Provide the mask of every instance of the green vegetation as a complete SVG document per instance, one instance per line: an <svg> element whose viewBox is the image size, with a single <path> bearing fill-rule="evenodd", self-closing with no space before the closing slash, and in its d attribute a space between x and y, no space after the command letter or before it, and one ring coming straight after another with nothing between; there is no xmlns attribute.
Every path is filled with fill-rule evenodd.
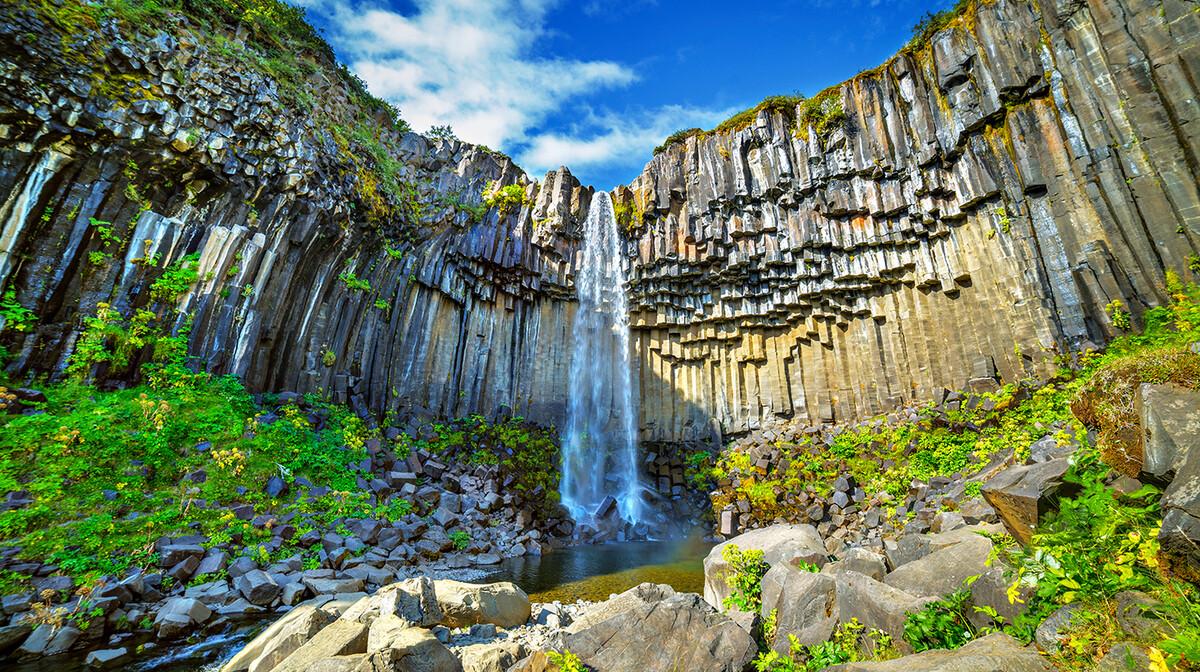
<svg viewBox="0 0 1200 672"><path fill-rule="evenodd" d="M30 310L21 305L16 298L15 290L7 289L0 298L0 318L3 318L3 329L19 332L25 332L30 330L37 321L36 315Z"/></svg>
<svg viewBox="0 0 1200 672"><path fill-rule="evenodd" d="M763 550L749 549L743 551L735 544L729 543L722 550L722 558L729 566L726 581L733 592L723 600L722 605L725 609L736 608L742 611L757 612L761 609L761 580L770 566L764 560Z"/></svg>
<svg viewBox="0 0 1200 672"><path fill-rule="evenodd" d="M631 232L641 227L644 222L644 212L640 209L635 201L614 204L614 212L616 219L618 225L627 232Z"/></svg>
<svg viewBox="0 0 1200 672"><path fill-rule="evenodd" d="M554 664L560 672L587 672L588 669L576 655L566 650L561 654L554 651L547 651L546 655L550 662Z"/></svg>
<svg viewBox="0 0 1200 672"><path fill-rule="evenodd" d="M543 427L527 421L520 416L491 424L478 414L433 426L429 438L414 438L403 434L396 443L399 450L425 450L444 459L454 459L469 465L497 465L514 476L515 480L510 487L512 491L534 501L545 516L552 516L559 501L558 486L559 443L557 434L553 427Z"/></svg>
<svg viewBox="0 0 1200 672"><path fill-rule="evenodd" d="M796 108L805 98L797 93L790 95L777 95L769 96L753 108L737 113L717 126L712 132L718 134L729 133L749 126L754 120L759 112L766 110L771 114L781 114L790 119L794 119L796 114Z"/></svg>
<svg viewBox="0 0 1200 672"><path fill-rule="evenodd" d="M516 213L524 206L528 204L525 187L518 184L511 184L494 191L485 199L485 203L488 208L496 208L502 216L508 216Z"/></svg>
<svg viewBox="0 0 1200 672"><path fill-rule="evenodd" d="M799 111L795 119L795 134L807 140L810 127L817 133L818 137L824 137L835 127L844 123L845 117L843 110L843 101L840 88L836 86L827 89L810 99L806 99L799 103Z"/></svg>
<svg viewBox="0 0 1200 672"><path fill-rule="evenodd" d="M454 140L459 140L450 125L445 125L437 126L435 125L426 132L426 137L435 140L443 140L447 141Z"/></svg>
<svg viewBox="0 0 1200 672"><path fill-rule="evenodd" d="M1200 589L1190 568L1174 566L1158 546L1161 492L1150 486L1125 495L1107 485L1115 470L1136 476L1141 466L1141 437L1133 399L1140 383L1170 383L1200 390L1200 354L1190 349L1200 338L1200 286L1168 272L1164 285L1172 302L1143 314L1141 330L1115 340L1103 354L1089 353L1071 370L1063 369L1050 384L1030 392L1028 386L1008 385L972 409L937 409L950 426L934 426L932 406L923 411L919 422L895 427L867 425L839 435L821 460L806 460L808 444L793 447L793 465L781 473L760 473L747 455L729 450L714 461L703 454L687 460L695 479L718 479L737 473L741 483L714 498L715 509L735 498L749 498L768 520L777 515L787 518L788 508L773 494L813 484L828 491L827 481L845 469L856 475L870 493L884 490L901 497L913 478L949 475L1007 448L1026 458L1031 443L1059 426L1058 441L1080 443L1064 481L1078 496L1061 499L1059 509L1042 518L1030 548L1022 547L1005 535L995 537L995 558L1009 567L1010 601L1027 601L1027 611L1013 622L1006 622L992 609L971 603L970 580L961 591L908 616L904 637L915 650L956 648L973 639L998 630L1030 643L1036 627L1052 612L1065 604L1080 604L1080 616L1052 661L1065 669L1091 669L1112 645L1132 638L1116 624L1116 595L1134 589L1158 601L1162 632L1138 641L1167 669L1193 669L1200 658ZM730 579L742 601L753 605L755 571L736 572ZM764 653L756 664L760 670L805 670L781 655ZM866 454L896 460L896 466L882 471ZM1087 447L1086 427L1100 430L1096 448ZM983 614L993 625L980 628L969 620ZM846 659L824 658L824 666ZM978 496L978 483L967 495Z"/></svg>
<svg viewBox="0 0 1200 672"><path fill-rule="evenodd" d="M934 649L956 649L975 638L979 633L968 617L971 591L964 589L948 597L927 605L922 611L910 612L907 617L904 628L904 639L918 652Z"/></svg>
<svg viewBox="0 0 1200 672"><path fill-rule="evenodd" d="M470 533L464 530L449 532L448 537L453 543L455 548L459 550L464 550L469 546L471 539Z"/></svg>
<svg viewBox="0 0 1200 672"><path fill-rule="evenodd" d="M801 645L794 634L789 634L789 650L786 656L772 650L763 650L753 662L756 672L813 672L844 663L863 661L882 661L896 659L899 655L890 636L878 630L864 632L864 626L855 619L841 624L833 634L833 638L814 646ZM870 654L864 654L863 650L869 650ZM869 635L870 641L865 640Z"/></svg>
<svg viewBox="0 0 1200 672"><path fill-rule="evenodd" d="M927 11L920 21L912 27L912 36L906 47L911 50L918 50L927 46L935 33L947 27L971 5L972 0L956 0L952 7L937 12Z"/></svg>
<svg viewBox="0 0 1200 672"><path fill-rule="evenodd" d="M663 144L654 149L654 154L658 155L673 144L685 142L688 138L696 136L702 139L707 136L729 134L749 126L760 112L765 110L772 114L781 114L787 119L794 134L807 140L810 125L822 138L845 121L840 85L828 88L810 99L798 94L769 96L754 107L735 114L710 131L694 128L677 131L667 138Z"/></svg>
<svg viewBox="0 0 1200 672"><path fill-rule="evenodd" d="M370 291L370 286L368 281L364 279L358 279L353 272L348 271L339 275L339 279L346 283L349 288L354 291Z"/></svg>
<svg viewBox="0 0 1200 672"><path fill-rule="evenodd" d="M273 504L262 491L268 477L281 473L305 477L336 491L316 504L284 507L328 519L402 513L398 510L380 511L368 505L346 465L364 457L363 444L373 433L347 409L310 396L299 405L284 406L280 418L267 417L236 379L195 373L175 363L151 367L148 385L109 393L75 382L40 387L50 401L39 405L40 415L6 416L0 438L0 488L28 491L34 502L26 507L0 513L0 542L22 545L22 558L48 558L84 582L91 573L109 573L150 561L150 543L160 536L199 532L210 536L215 543L238 537L247 545L271 539L272 532L235 519L226 509L193 506L188 501L201 498L213 504L247 503L266 508ZM203 469L208 477L199 483L181 479L185 474ZM311 421L320 419L322 429L316 429ZM282 557L299 551L289 547Z"/></svg>
<svg viewBox="0 0 1200 672"><path fill-rule="evenodd" d="M685 142L689 137L695 136L699 136L703 137L706 133L701 128L690 128L677 131L673 133L660 145L654 148L653 152L654 156L660 154L673 144Z"/></svg>

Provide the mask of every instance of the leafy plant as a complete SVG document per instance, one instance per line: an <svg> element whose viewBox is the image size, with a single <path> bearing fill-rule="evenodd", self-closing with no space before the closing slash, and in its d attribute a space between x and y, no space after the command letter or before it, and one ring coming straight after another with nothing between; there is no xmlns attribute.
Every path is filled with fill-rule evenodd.
<svg viewBox="0 0 1200 672"><path fill-rule="evenodd" d="M458 140L450 125L434 125L424 134L431 139L436 140L450 141L451 140Z"/></svg>
<svg viewBox="0 0 1200 672"><path fill-rule="evenodd" d="M494 191L484 200L488 208L496 208L502 216L507 216L516 212L527 203L526 191L524 187L518 184L511 184Z"/></svg>
<svg viewBox="0 0 1200 672"><path fill-rule="evenodd" d="M761 607L761 580L770 566L764 559L764 551L757 549L748 549L744 551L735 544L730 543L722 548L722 558L729 566L725 580L733 592L721 602L725 609L736 608L742 611L757 612Z"/></svg>
<svg viewBox="0 0 1200 672"><path fill-rule="evenodd" d="M968 618L971 595L969 589L963 589L947 597L927 605L920 611L908 612L904 627L904 639L918 652L934 649L956 649L977 637L978 631Z"/></svg>
<svg viewBox="0 0 1200 672"><path fill-rule="evenodd" d="M1115 327L1123 331L1129 331L1130 327L1130 314L1125 308L1123 302L1118 299L1115 299L1108 304L1105 309Z"/></svg>
<svg viewBox="0 0 1200 672"><path fill-rule="evenodd" d="M353 291L370 291L370 286L368 281L364 279L359 280L353 272L348 271L337 276Z"/></svg>
<svg viewBox="0 0 1200 672"><path fill-rule="evenodd" d="M199 276L198 269L199 254L192 254L184 257L168 267L160 278L155 281L151 287L151 296L152 300L163 302L174 302L188 290L197 280Z"/></svg>
<svg viewBox="0 0 1200 672"><path fill-rule="evenodd" d="M469 546L471 539L470 533L464 530L458 530L448 534L448 536L453 543L455 548L459 550L465 549Z"/></svg>
<svg viewBox="0 0 1200 672"><path fill-rule="evenodd" d="M561 654L554 651L548 651L546 654L547 658L559 669L559 672L587 672L588 669L576 655L566 650Z"/></svg>
<svg viewBox="0 0 1200 672"><path fill-rule="evenodd" d="M3 328L19 332L29 331L37 321L35 314L30 310L21 305L17 299L15 289L7 289L0 298L0 316L3 320Z"/></svg>

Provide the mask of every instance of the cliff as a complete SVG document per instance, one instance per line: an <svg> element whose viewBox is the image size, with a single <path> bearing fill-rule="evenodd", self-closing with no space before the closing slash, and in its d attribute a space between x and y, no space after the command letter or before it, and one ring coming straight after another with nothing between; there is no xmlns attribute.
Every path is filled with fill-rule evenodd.
<svg viewBox="0 0 1200 672"><path fill-rule="evenodd" d="M883 412L938 389L1044 373L1061 357L1120 332L1105 307L1118 300L1136 317L1165 298L1156 281L1200 249L1195 83L1199 16L1187 1L998 2L971 8L929 41L823 95L831 123L816 122L806 109L764 109L743 127L693 135L657 154L634 183L613 192L631 226L628 261L644 438L677 439L706 435L712 418L739 432L793 417L824 421ZM242 375L250 389L328 390L379 417L494 415L510 408L528 417L557 421L564 409L577 235L593 194L563 169L533 183L505 156L451 140L434 142L398 127L317 56L296 86L262 64L244 30L209 28L180 15L152 30L108 17L86 21L36 5L4 8L0 28L0 282L37 320L27 331L4 330L8 372L62 374L88 319L106 302L128 321L145 309L177 329L188 324L189 354L209 371ZM171 301L152 294L154 282L193 254L199 281ZM521 185L526 199L509 207L485 207L485 199L506 185ZM118 381L131 375L103 362L93 371Z"/></svg>

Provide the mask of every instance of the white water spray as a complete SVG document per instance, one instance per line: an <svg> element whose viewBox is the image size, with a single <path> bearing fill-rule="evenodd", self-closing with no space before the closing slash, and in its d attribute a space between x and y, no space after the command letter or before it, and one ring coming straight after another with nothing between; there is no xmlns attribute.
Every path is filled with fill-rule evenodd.
<svg viewBox="0 0 1200 672"><path fill-rule="evenodd" d="M562 501L576 520L587 520L609 494L616 499L621 517L636 524L641 521L643 505L637 474L636 434L637 416L631 382L629 310L616 218L607 192L596 192L584 228L583 261L574 281L579 304L572 326L573 349L569 368L568 419L564 440L561 488Z"/></svg>

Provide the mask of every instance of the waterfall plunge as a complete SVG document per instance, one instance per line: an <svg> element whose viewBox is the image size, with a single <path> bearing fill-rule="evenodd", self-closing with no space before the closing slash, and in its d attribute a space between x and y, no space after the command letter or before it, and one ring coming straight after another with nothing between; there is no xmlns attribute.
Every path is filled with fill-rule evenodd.
<svg viewBox="0 0 1200 672"><path fill-rule="evenodd" d="M572 356L569 368L568 417L564 440L561 488L562 501L576 520L588 520L608 494L616 499L621 517L633 523L641 522L642 510L641 490L637 475L636 435L637 415L631 384L629 309L616 218L607 192L596 192L584 228L583 263L574 280L579 304L572 326Z"/></svg>

